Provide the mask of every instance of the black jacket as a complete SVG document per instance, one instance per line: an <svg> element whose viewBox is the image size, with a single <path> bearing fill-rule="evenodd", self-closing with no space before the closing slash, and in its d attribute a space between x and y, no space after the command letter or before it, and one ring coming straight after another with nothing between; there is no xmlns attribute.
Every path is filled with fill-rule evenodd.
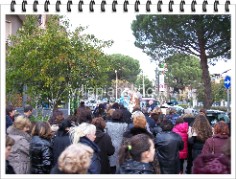
<svg viewBox="0 0 236 179"><path fill-rule="evenodd" d="M136 161L131 159L127 160L122 164L121 165L117 172L117 174L155 174L153 166L149 163L145 163Z"/></svg>
<svg viewBox="0 0 236 179"><path fill-rule="evenodd" d="M71 144L71 141L69 137L69 133L64 133L60 135L60 131L57 131L52 140L52 144L53 156L53 166L55 166L60 155L65 149L67 147Z"/></svg>
<svg viewBox="0 0 236 179"><path fill-rule="evenodd" d="M30 151L31 169L31 173L34 174L49 174L52 167L53 158L52 151L51 143L49 140L42 138L38 136L34 136L33 135L32 140L30 143Z"/></svg>
<svg viewBox="0 0 236 179"><path fill-rule="evenodd" d="M12 166L10 165L8 160L6 160L6 167L5 165L6 169L6 174L15 174L15 172Z"/></svg>
<svg viewBox="0 0 236 179"><path fill-rule="evenodd" d="M156 154L158 158L160 165L161 173L164 174L178 174L179 172L179 151L183 149L184 145L184 143L180 135L171 131L163 131L159 133L158 133L155 140Z"/></svg>
<svg viewBox="0 0 236 179"><path fill-rule="evenodd" d="M81 137L79 142L84 144L92 148L94 152L92 157L90 166L88 170L88 173L91 174L100 174L101 172L101 160L99 156L100 149L99 148L94 142L90 140L85 136L83 137Z"/></svg>
<svg viewBox="0 0 236 179"><path fill-rule="evenodd" d="M109 159L108 157L114 154L115 150L114 146L112 144L110 136L107 133L103 132L103 130L99 128L97 128L96 133L96 138L94 142L97 144L100 149L99 155L101 160L101 174L111 174L110 168Z"/></svg>

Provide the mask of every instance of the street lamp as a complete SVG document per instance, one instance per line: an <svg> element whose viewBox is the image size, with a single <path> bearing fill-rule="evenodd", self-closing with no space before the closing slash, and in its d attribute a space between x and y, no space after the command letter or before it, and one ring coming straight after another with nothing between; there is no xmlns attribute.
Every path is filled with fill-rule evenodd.
<svg viewBox="0 0 236 179"><path fill-rule="evenodd" d="M117 100L117 89L118 81L117 70L115 70L116 76L116 102Z"/></svg>

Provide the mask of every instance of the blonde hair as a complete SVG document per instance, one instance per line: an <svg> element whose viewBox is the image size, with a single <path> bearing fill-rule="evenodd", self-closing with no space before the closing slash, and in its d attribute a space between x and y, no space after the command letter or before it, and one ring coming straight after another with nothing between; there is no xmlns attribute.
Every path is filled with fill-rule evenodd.
<svg viewBox="0 0 236 179"><path fill-rule="evenodd" d="M58 166L59 170L67 174L86 174L91 162L91 158L93 154L93 152L92 148L83 144L79 143L75 144L72 144L65 149L61 154L58 159Z"/></svg>
<svg viewBox="0 0 236 179"><path fill-rule="evenodd" d="M79 126L73 127L69 130L70 138L73 144L75 144L79 142L80 138L89 134L95 134L96 130L96 126L95 125L84 122L85 123L81 123Z"/></svg>
<svg viewBox="0 0 236 179"><path fill-rule="evenodd" d="M31 127L31 121L28 119L29 118L23 115L20 115L16 117L14 121L13 125L16 129L23 130L25 126Z"/></svg>

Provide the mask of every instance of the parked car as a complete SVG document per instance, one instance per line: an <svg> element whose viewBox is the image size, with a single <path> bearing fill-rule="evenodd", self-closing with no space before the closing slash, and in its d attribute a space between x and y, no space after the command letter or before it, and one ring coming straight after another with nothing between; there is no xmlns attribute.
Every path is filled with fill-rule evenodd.
<svg viewBox="0 0 236 179"><path fill-rule="evenodd" d="M211 110L206 110L206 114L209 121L212 126L214 126L214 124L221 120L226 121L224 122L229 123L229 117L226 112L218 110L214 110L210 109Z"/></svg>

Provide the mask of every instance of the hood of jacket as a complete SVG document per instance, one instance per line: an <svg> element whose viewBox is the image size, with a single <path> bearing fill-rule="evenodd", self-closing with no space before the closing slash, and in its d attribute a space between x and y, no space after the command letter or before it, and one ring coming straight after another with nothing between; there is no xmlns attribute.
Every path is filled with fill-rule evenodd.
<svg viewBox="0 0 236 179"><path fill-rule="evenodd" d="M13 126L11 126L7 129L7 133L10 135L15 135L24 137L27 141L30 141L31 139L31 135L23 131L18 129Z"/></svg>

